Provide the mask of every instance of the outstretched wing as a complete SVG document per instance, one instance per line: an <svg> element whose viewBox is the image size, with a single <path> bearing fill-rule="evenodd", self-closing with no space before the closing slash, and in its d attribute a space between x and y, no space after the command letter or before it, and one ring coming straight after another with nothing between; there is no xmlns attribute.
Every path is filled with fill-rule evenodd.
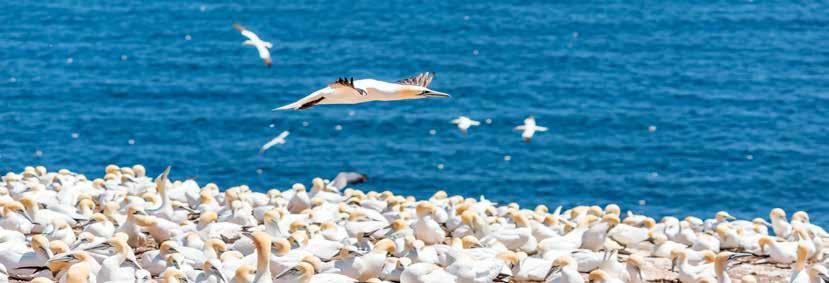
<svg viewBox="0 0 829 283"><path fill-rule="evenodd" d="M330 184L339 190L341 190L347 186L350 185L362 183L368 180L368 178L366 175L356 172L340 172L334 179Z"/></svg>
<svg viewBox="0 0 829 283"><path fill-rule="evenodd" d="M279 140L280 139L283 139L287 137L290 133L289 131L284 131L278 135Z"/></svg>
<svg viewBox="0 0 829 283"><path fill-rule="evenodd" d="M251 31L240 25L236 23L233 23L233 27L243 35L251 40L256 41L260 40L258 36Z"/></svg>
<svg viewBox="0 0 829 283"><path fill-rule="evenodd" d="M259 152L260 156L262 154L270 148L277 144L284 144L285 142L284 138L288 136L289 132L285 131L276 137L275 137L261 147Z"/></svg>
<svg viewBox="0 0 829 283"><path fill-rule="evenodd" d="M429 72L425 72L412 77L411 77L398 81L399 84L414 85L420 86L423 87L428 87L434 77L434 73Z"/></svg>
<svg viewBox="0 0 829 283"><path fill-rule="evenodd" d="M330 84L329 83L329 87L336 90L338 89L347 88L357 92L357 94L365 96L367 93L364 89L358 88L354 86L353 82L353 78L339 78L334 82Z"/></svg>
<svg viewBox="0 0 829 283"><path fill-rule="evenodd" d="M266 46L258 45L256 47L259 54L259 56L264 62L267 67L271 67L272 63L272 60L269 52Z"/></svg>

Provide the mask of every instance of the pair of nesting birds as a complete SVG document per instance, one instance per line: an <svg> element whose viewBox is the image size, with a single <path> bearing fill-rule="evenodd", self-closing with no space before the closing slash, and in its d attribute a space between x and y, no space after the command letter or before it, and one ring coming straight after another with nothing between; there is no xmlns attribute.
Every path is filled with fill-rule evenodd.
<svg viewBox="0 0 829 283"><path fill-rule="evenodd" d="M372 101L388 101L418 99L432 97L450 97L445 93L432 90L427 87L434 77L434 73L426 72L415 76L394 82L388 82L371 79L364 79L358 80L342 78L338 79L324 88L316 91L309 95L293 103L273 109L277 110L285 110L289 109L300 110L323 104L354 104ZM269 68L272 64L269 49L273 45L261 39L254 33L235 22L232 26L248 39L243 44L256 47L261 58Z"/></svg>

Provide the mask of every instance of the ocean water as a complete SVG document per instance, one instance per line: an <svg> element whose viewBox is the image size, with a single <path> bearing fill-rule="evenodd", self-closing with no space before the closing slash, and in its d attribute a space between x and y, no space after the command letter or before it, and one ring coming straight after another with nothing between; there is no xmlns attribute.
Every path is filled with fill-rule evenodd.
<svg viewBox="0 0 829 283"><path fill-rule="evenodd" d="M42 164L53 170L64 168L100 177L106 164L145 164L153 176L171 163L174 178L195 177L200 183L215 182L222 187L246 184L257 190L289 187L317 176L332 177L341 170L363 171L371 181L358 187L426 197L438 189L471 197L484 196L502 203L565 205L619 203L625 209L657 216L665 215L710 217L721 209L740 217L767 216L772 207L810 211L814 223L829 224L829 34L829 4L734 1L719 3L640 1L585 4L580 1L478 1L445 3L413 1L306 2L302 1L149 1L140 4L111 1L8 1L0 5L0 147L0 171L21 171L24 166ZM299 99L341 76L397 80L425 71L437 72L431 88L452 94L453 98L340 106L320 106L305 111L271 112L273 108ZM273 43L273 68L265 68L253 48L240 45L244 39L230 26L239 22ZM551 130L526 143L512 129L530 114ZM463 135L448 121L460 115L493 120ZM284 129L292 131L287 143L258 156L259 147Z"/></svg>

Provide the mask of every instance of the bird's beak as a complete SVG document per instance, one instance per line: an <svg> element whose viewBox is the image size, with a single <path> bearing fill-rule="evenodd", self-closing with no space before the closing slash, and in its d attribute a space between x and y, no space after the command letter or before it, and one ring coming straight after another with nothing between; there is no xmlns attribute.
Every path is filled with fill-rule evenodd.
<svg viewBox="0 0 829 283"><path fill-rule="evenodd" d="M62 255L57 255L54 257L48 260L47 261L47 265L48 263L61 262L70 262L74 259L74 255L70 254L66 254Z"/></svg>
<svg viewBox="0 0 829 283"><path fill-rule="evenodd" d="M429 90L428 90L421 94L421 96L432 97L446 98L451 97L450 95L445 93Z"/></svg>
<svg viewBox="0 0 829 283"><path fill-rule="evenodd" d="M87 250L101 250L110 248L111 246L110 244L106 242L103 242L101 243L87 248Z"/></svg>
<svg viewBox="0 0 829 283"><path fill-rule="evenodd" d="M219 270L216 266L211 266L212 271L216 273L219 277L220 278L220 282L225 282L225 283L229 282L226 277L222 272L223 271Z"/></svg>
<svg viewBox="0 0 829 283"><path fill-rule="evenodd" d="M827 273L819 273L819 277L823 280L827 282L829 282L829 275L825 274Z"/></svg>
<svg viewBox="0 0 829 283"><path fill-rule="evenodd" d="M730 256L729 256L728 260L732 260L744 257L752 256L752 254L748 253L735 253Z"/></svg>
<svg viewBox="0 0 829 283"><path fill-rule="evenodd" d="M546 279L561 271L561 267L559 266L553 266L545 278Z"/></svg>
<svg viewBox="0 0 829 283"><path fill-rule="evenodd" d="M28 221L33 224L38 224L40 223L36 223L24 210L24 212L20 212L21 215Z"/></svg>

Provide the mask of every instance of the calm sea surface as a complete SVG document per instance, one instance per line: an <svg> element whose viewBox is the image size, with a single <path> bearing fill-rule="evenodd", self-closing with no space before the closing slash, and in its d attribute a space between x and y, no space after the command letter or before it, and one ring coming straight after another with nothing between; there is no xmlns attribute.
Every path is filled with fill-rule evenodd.
<svg viewBox="0 0 829 283"><path fill-rule="evenodd" d="M623 208L656 216L692 214L709 218L720 209L741 217L767 216L772 207L810 211L814 222L829 223L829 3L732 2L711 4L671 1L604 2L599 4L549 1L477 1L473 3L402 1L309 2L287 1L212 2L150 1L141 4L112 1L7 1L0 5L0 154L0 171L21 171L24 166L42 164L53 170L64 168L100 177L106 164L145 164L153 175L172 163L174 178L195 177L202 184L213 181L224 187L245 183L258 190L281 188L319 176L331 178L340 170L360 171L371 177L364 189L388 189L425 198L436 190L527 205L621 204ZM437 72L431 88L452 94L453 98L343 106L322 106L299 112L271 112L272 108L292 102L342 76L396 80L424 71ZM240 45L244 39L230 26L237 21L273 43L273 68L265 69L253 48ZM529 115L551 130L526 143L511 129ZM448 121L460 115L490 121L463 135ZM285 129L292 131L287 143L258 156L258 147Z"/></svg>

